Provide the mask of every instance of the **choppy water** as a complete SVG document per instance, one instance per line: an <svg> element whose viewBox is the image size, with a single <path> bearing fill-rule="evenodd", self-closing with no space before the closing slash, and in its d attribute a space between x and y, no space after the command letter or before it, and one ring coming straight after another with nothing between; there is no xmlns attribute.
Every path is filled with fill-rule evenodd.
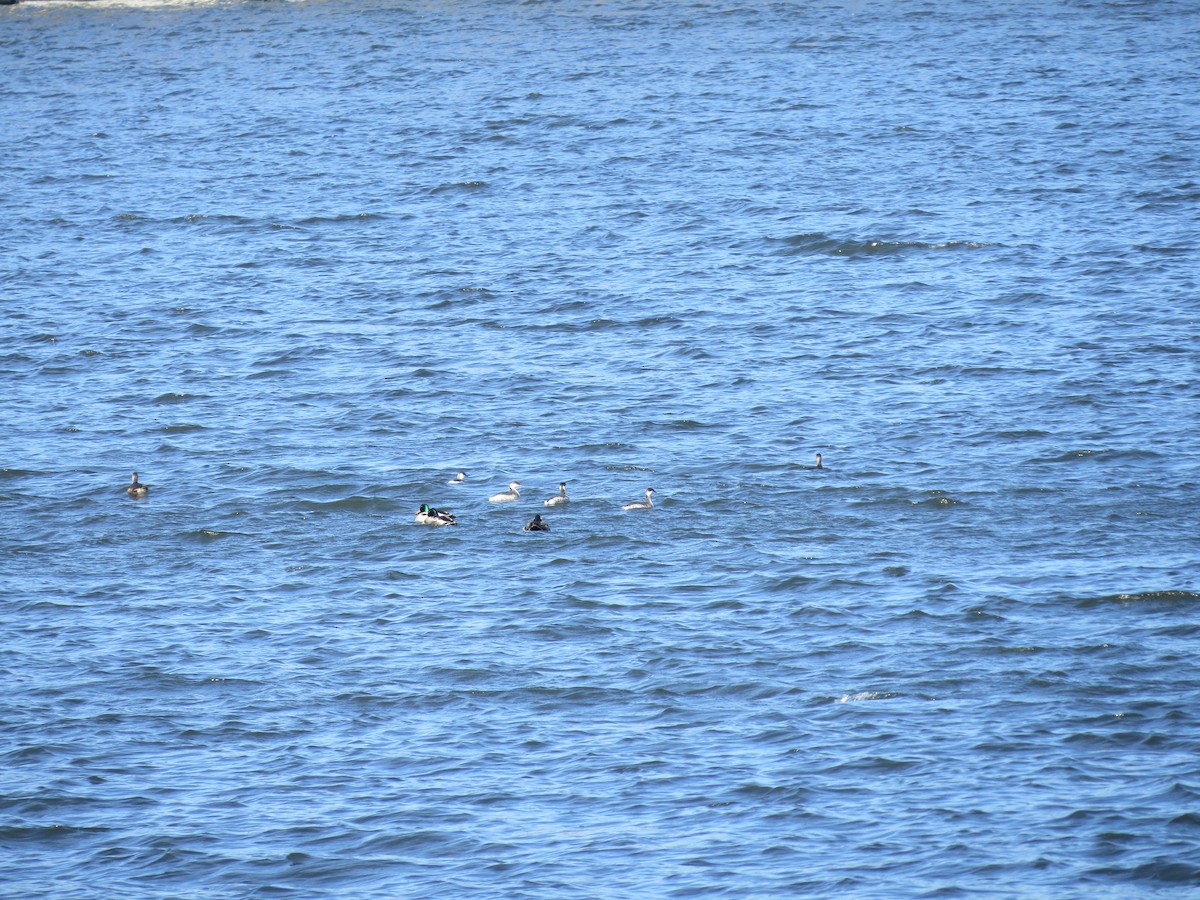
<svg viewBox="0 0 1200 900"><path fill-rule="evenodd" d="M11 897L398 897L1173 896L1200 885L1200 570L1197 46L1200 12L1187 2L922 3L488 2L27 3L0 9L0 199L3 645L0 651L0 891ZM460 524L436 530L412 522L419 503L453 508ZM512 478L524 484L519 503L488 504ZM564 511L541 506L564 479L573 500ZM132 470L153 487L141 502L124 495ZM655 510L620 511L653 485ZM536 511L552 524L548 535L520 530Z"/></svg>

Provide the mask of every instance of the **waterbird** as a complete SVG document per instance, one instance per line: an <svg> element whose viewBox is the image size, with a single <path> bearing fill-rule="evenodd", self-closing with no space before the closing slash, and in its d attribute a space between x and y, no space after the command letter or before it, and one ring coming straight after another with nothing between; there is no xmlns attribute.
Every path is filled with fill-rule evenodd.
<svg viewBox="0 0 1200 900"><path fill-rule="evenodd" d="M514 481L509 483L509 490L495 494L488 498L489 502L509 502L517 500L519 496L519 492L518 488L522 486L520 482Z"/></svg>
<svg viewBox="0 0 1200 900"><path fill-rule="evenodd" d="M148 493L148 485L140 483L138 474L136 471L132 473L131 482L127 489L127 493L131 496L136 497L145 497Z"/></svg>
<svg viewBox="0 0 1200 900"><path fill-rule="evenodd" d="M822 453L816 453L816 463L814 467L816 469L823 469L822 457Z"/></svg>
<svg viewBox="0 0 1200 900"><path fill-rule="evenodd" d="M415 521L420 524L435 526L456 525L456 520L455 515L447 510L433 508L426 504L422 504L416 514Z"/></svg>
<svg viewBox="0 0 1200 900"><path fill-rule="evenodd" d="M447 484L455 485L456 484L462 484L466 480L467 474L466 472L460 470L453 479L447 482Z"/></svg>
<svg viewBox="0 0 1200 900"><path fill-rule="evenodd" d="M550 529L549 524L543 521L540 514L535 514L532 520L524 526L523 531L535 531L548 532Z"/></svg>
<svg viewBox="0 0 1200 900"><path fill-rule="evenodd" d="M621 508L624 510L645 509L649 509L653 507L652 496L655 492L653 488L647 488L645 492L645 501L637 501L626 504Z"/></svg>
<svg viewBox="0 0 1200 900"><path fill-rule="evenodd" d="M544 501L544 506L555 506L564 505L569 502L566 491L566 483L562 482L559 486L560 493Z"/></svg>

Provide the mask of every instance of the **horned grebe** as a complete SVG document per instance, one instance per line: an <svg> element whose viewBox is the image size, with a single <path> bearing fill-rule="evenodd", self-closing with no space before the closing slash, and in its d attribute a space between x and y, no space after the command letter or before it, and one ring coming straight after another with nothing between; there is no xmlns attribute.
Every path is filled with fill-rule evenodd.
<svg viewBox="0 0 1200 900"><path fill-rule="evenodd" d="M148 493L148 486L139 482L137 472L133 472L130 485L127 489L127 493L131 496L136 497L145 497Z"/></svg>
<svg viewBox="0 0 1200 900"><path fill-rule="evenodd" d="M509 482L509 490L495 494L488 498L490 502L508 502L515 501L519 496L519 492L518 488L521 487L521 483L516 481Z"/></svg>
<svg viewBox="0 0 1200 900"><path fill-rule="evenodd" d="M653 503L651 497L655 492L653 488L647 488L645 494L645 502L637 501L626 504L621 508L624 510L645 509L649 509L653 507Z"/></svg>
<svg viewBox="0 0 1200 900"><path fill-rule="evenodd" d="M458 484L462 484L466 480L467 474L465 471L459 471L455 477L446 483L453 485Z"/></svg>
<svg viewBox="0 0 1200 900"><path fill-rule="evenodd" d="M560 491L559 495L549 498L544 501L544 506L555 506L567 504L569 501L566 491L566 483L564 482L559 485Z"/></svg>

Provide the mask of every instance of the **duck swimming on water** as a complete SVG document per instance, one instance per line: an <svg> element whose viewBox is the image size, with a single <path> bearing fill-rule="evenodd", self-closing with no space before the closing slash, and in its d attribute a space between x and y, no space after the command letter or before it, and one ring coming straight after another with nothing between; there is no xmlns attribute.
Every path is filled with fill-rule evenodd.
<svg viewBox="0 0 1200 900"><path fill-rule="evenodd" d="M416 514L415 521L420 524L435 526L456 525L455 515L447 510L433 508L426 504L422 504Z"/></svg>
<svg viewBox="0 0 1200 900"><path fill-rule="evenodd" d="M514 481L509 483L509 490L495 494L488 498L489 502L510 502L519 499L519 488L522 486L520 482Z"/></svg>
<svg viewBox="0 0 1200 900"><path fill-rule="evenodd" d="M148 493L148 485L140 483L138 474L136 471L132 473L131 482L127 489L127 493L131 496L136 497L145 497Z"/></svg>
<svg viewBox="0 0 1200 900"><path fill-rule="evenodd" d="M544 500L544 506L553 506L564 505L569 502L566 491L566 483L564 482L559 484L560 494Z"/></svg>
<svg viewBox="0 0 1200 900"><path fill-rule="evenodd" d="M647 488L645 492L645 501L637 501L626 504L621 508L624 510L647 509L653 508L652 496L655 492L653 488Z"/></svg>
<svg viewBox="0 0 1200 900"><path fill-rule="evenodd" d="M540 514L535 514L532 520L524 526L523 531L533 531L546 532L550 531L549 524L543 521Z"/></svg>

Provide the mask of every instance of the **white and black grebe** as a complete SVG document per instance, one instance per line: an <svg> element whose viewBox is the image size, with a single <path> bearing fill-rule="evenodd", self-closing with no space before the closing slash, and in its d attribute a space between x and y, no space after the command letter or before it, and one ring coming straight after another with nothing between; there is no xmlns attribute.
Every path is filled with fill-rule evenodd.
<svg viewBox="0 0 1200 900"><path fill-rule="evenodd" d="M509 490L495 494L488 498L489 502L510 502L519 499L519 489L522 483L515 481L509 482Z"/></svg>
<svg viewBox="0 0 1200 900"><path fill-rule="evenodd" d="M637 501L626 504L621 508L624 510L647 509L653 508L652 496L655 492L653 488L647 488L645 492L645 501Z"/></svg>

